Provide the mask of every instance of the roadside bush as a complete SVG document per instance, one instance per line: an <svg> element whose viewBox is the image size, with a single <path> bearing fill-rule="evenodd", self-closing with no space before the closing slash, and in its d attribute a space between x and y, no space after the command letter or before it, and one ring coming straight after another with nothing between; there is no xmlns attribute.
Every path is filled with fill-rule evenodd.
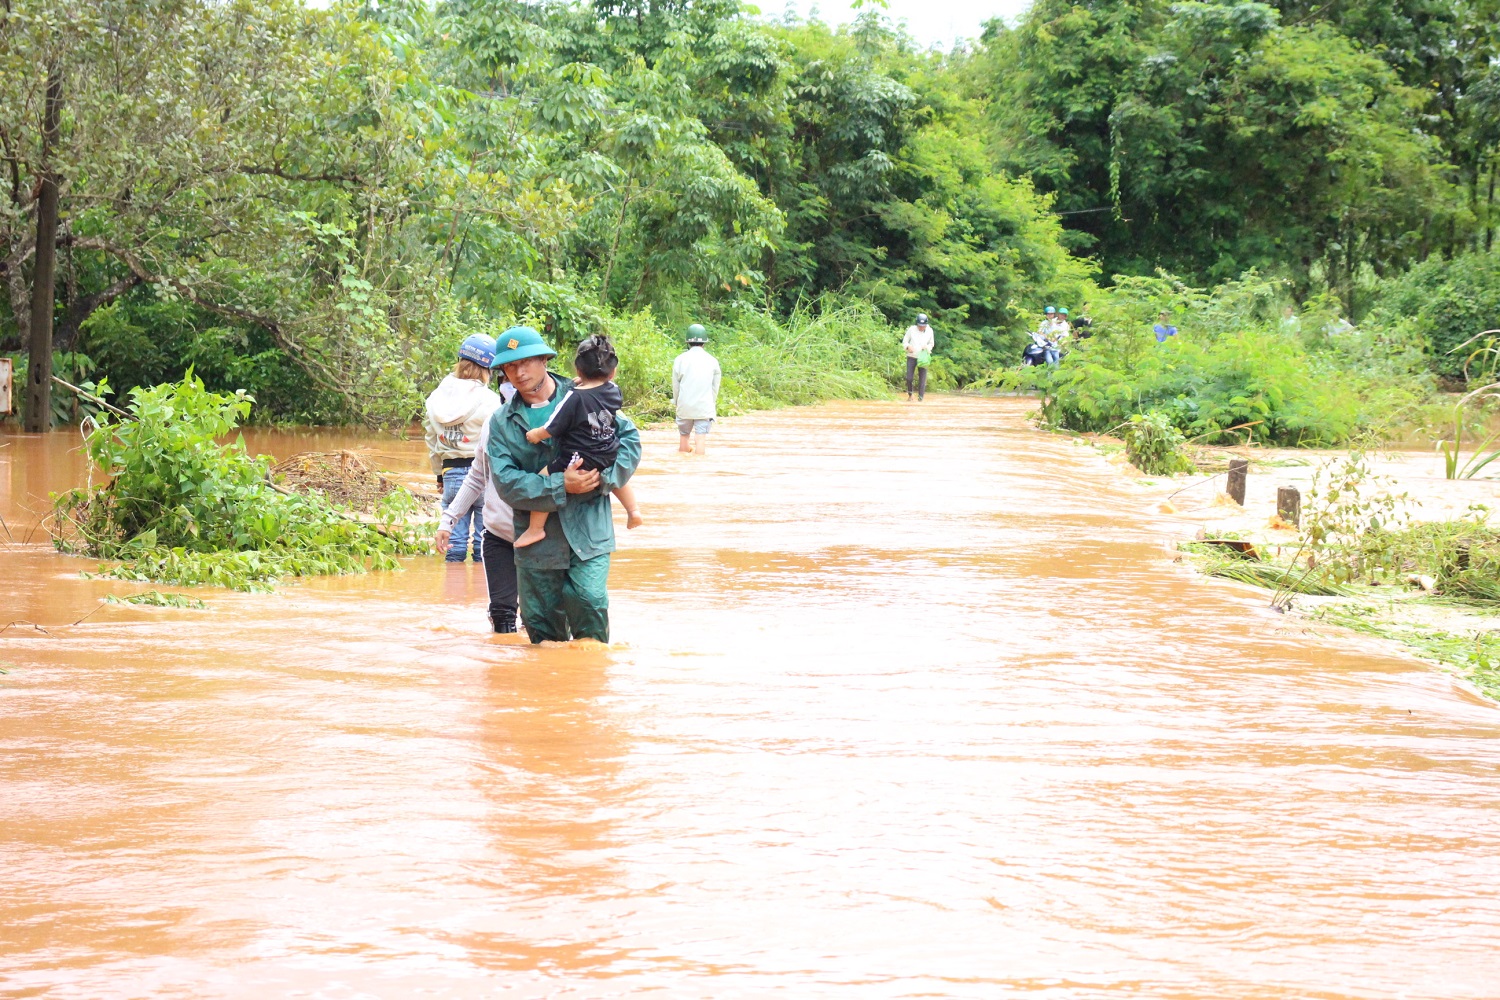
<svg viewBox="0 0 1500 1000"><path fill-rule="evenodd" d="M128 409L133 419L113 419L102 413L87 440L88 455L109 476L105 485L74 489L55 498L53 535L58 549L122 562L105 573L116 578L178 584L209 584L244 590L265 589L282 577L349 573L398 568L397 555L424 551L424 536L406 524L400 501L389 506L381 524L362 523L319 497L279 493L267 479L268 460L248 454L241 439L225 445L216 440L232 433L250 412L252 401L243 391L232 395L209 392L191 370L182 382L132 390Z"/></svg>
<svg viewBox="0 0 1500 1000"><path fill-rule="evenodd" d="M1148 413L1132 415L1124 431L1124 441L1128 460L1139 470L1149 475L1172 475L1193 470L1194 466L1182 451L1185 439L1166 414L1154 410Z"/></svg>
<svg viewBox="0 0 1500 1000"><path fill-rule="evenodd" d="M1430 353L1430 364L1435 371L1450 378L1463 378L1467 350L1454 351L1461 343L1485 331L1500 328L1500 251L1463 254L1450 260L1435 256L1385 283L1367 322L1382 327L1407 330L1420 338Z"/></svg>
<svg viewBox="0 0 1500 1000"><path fill-rule="evenodd" d="M1201 556L1205 572L1276 590L1273 602L1285 606L1292 594L1349 595L1358 585L1409 584L1414 577L1427 577L1438 595L1483 603L1500 603L1500 532L1488 523L1489 509L1477 504L1456 521L1412 522L1407 495L1390 493L1390 479L1373 475L1367 455L1358 450L1317 470L1303 514L1300 545L1287 557L1253 561L1225 554L1223 549L1189 542L1180 547Z"/></svg>
<svg viewBox="0 0 1500 1000"><path fill-rule="evenodd" d="M1430 395L1430 380L1411 368L1420 358L1354 330L1334 336L1288 328L1278 321L1281 284L1251 275L1211 291L1189 288L1169 278L1121 279L1119 286L1096 297L1094 336L1074 346L1058 368L1014 369L994 374L990 382L1008 388L1043 390L1043 418L1053 426L1092 433L1115 430L1136 414L1160 411L1189 438L1208 443L1251 440L1274 445L1329 446L1346 442L1358 431L1384 428L1399 414ZM1159 344L1150 330L1157 312L1167 310L1180 333Z"/></svg>

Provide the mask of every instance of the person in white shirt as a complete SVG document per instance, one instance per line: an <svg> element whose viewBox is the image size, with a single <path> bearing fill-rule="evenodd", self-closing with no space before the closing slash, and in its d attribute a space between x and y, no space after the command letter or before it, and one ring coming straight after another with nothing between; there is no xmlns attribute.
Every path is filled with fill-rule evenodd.
<svg viewBox="0 0 1500 1000"><path fill-rule="evenodd" d="M1069 319L1069 311L1065 308L1059 308L1052 318L1051 333L1050 338L1057 346L1055 350L1049 352L1048 363L1054 365L1058 363L1062 352L1068 348L1068 341L1072 334L1072 329Z"/></svg>
<svg viewBox="0 0 1500 1000"><path fill-rule="evenodd" d="M917 375L917 401L924 401L928 375L928 367L935 342L933 329L929 326L927 314L917 314L915 325L908 328L901 344L906 353L906 370L905 383L908 396L908 402L912 401L914 375Z"/></svg>
<svg viewBox="0 0 1500 1000"><path fill-rule="evenodd" d="M445 377L427 398L425 404L425 436L431 462L442 496L442 510L454 509L456 517L445 559L450 562L464 562L471 544L475 562L482 560L480 507L476 502L465 508L453 508L454 499L473 462L480 429L501 404L501 398L489 386L496 347L494 339L484 334L471 334L461 343L454 372Z"/></svg>
<svg viewBox="0 0 1500 1000"><path fill-rule="evenodd" d="M703 348L707 341L706 331L702 325L694 324L688 328L687 349L674 360L672 378L673 399L680 438L679 452L687 453L695 451L693 438L696 434L696 455L706 455L706 439L716 417L716 407L722 376L719 362Z"/></svg>
<svg viewBox="0 0 1500 1000"><path fill-rule="evenodd" d="M1065 346L1072 333L1072 327L1070 321L1069 310L1061 307L1054 316L1053 323L1054 338L1060 346Z"/></svg>

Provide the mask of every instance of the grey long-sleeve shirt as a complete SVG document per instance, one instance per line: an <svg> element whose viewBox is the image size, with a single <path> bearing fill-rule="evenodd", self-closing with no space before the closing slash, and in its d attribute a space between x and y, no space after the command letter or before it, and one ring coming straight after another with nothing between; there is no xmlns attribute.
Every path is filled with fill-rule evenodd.
<svg viewBox="0 0 1500 1000"><path fill-rule="evenodd" d="M492 534L509 542L515 541L513 509L498 496L490 472L490 462L487 451L490 421L486 420L479 431L474 460L462 485L440 520L440 528L451 531L460 512L468 510L483 495L482 521L485 529ZM502 394L507 400L515 390L507 384Z"/></svg>

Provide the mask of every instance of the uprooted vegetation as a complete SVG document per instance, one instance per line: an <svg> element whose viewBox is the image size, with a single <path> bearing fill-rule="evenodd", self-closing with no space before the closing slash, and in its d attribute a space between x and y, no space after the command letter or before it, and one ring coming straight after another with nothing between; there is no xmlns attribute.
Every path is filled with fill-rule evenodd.
<svg viewBox="0 0 1500 1000"><path fill-rule="evenodd" d="M367 514L375 514L395 496L408 492L407 488L384 475L367 460L355 452L341 450L332 452L302 452L277 463L268 470L272 482L304 494L315 492L334 504ZM437 500L437 496L428 494L423 499Z"/></svg>
<svg viewBox="0 0 1500 1000"><path fill-rule="evenodd" d="M132 390L126 419L101 414L87 438L87 452L107 481L71 490L54 498L53 541L60 551L117 561L102 574L119 579L186 585L207 584L242 590L263 590L288 577L358 573L398 568L397 556L423 551L423 529L407 520L417 501L403 489L387 493L371 519L361 519L317 493L299 494L278 487L269 480L269 459L247 453L242 439L220 444L249 414L253 400L242 392L231 395L211 392L190 372L182 382Z"/></svg>

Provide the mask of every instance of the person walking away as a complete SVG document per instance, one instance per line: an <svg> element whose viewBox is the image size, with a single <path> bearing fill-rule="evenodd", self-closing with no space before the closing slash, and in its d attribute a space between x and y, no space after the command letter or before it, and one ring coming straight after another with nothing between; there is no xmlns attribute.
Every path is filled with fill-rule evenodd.
<svg viewBox="0 0 1500 1000"><path fill-rule="evenodd" d="M516 395L492 415L486 445L491 479L499 498L514 510L513 528L525 531L532 511L541 510L559 515L545 521L543 540L515 551L520 608L531 642L564 641L574 637L609 642L607 580L615 539L610 510L610 493L628 482L640 461L641 439L632 421L621 413L614 418L618 446L613 465L601 470L584 470L574 463L560 473L549 471L561 448L555 437L536 443L527 440L526 433L545 424L573 382L547 371L547 362L557 354L533 328L515 326L500 337L495 363L516 389Z"/></svg>
<svg viewBox="0 0 1500 1000"><path fill-rule="evenodd" d="M705 328L699 324L692 324L687 331L688 349L674 359L672 377L672 396L680 438L679 453L695 452L700 457L706 455L707 437L716 418L717 399L721 385L722 374L718 360L706 350L707 336Z"/></svg>
<svg viewBox="0 0 1500 1000"><path fill-rule="evenodd" d="M581 469L596 471L612 466L619 448L615 427L617 415L623 404L622 393L613 380L618 366L617 354L607 337L597 334L582 341L575 358L575 371L579 376L544 424L526 432L526 441L535 445L556 437L561 447L558 456L549 467L549 472L561 473L581 458ZM517 549L543 540L548 511L535 510L530 513L530 527L513 543ZM633 488L622 484L612 492L625 508L628 528L633 529L643 524Z"/></svg>
<svg viewBox="0 0 1500 1000"><path fill-rule="evenodd" d="M499 498L491 478L487 445L491 422L487 419L480 429L473 462L454 500L443 514L435 540L437 551L446 551L460 510L467 510L476 502L481 502L483 529L482 553L488 593L488 616L495 633L508 634L517 632L517 577L513 544L514 534L514 515L512 509ZM515 388L507 382L500 386L499 396L506 402L515 395Z"/></svg>
<svg viewBox="0 0 1500 1000"><path fill-rule="evenodd" d="M434 473L441 492L443 513L449 509L473 463L480 429L501 404L501 397L488 387L496 346L493 338L483 334L474 334L465 338L460 346L454 371L445 377L427 398L425 404L425 436ZM464 562L472 540L473 559L482 561L482 506L476 497L467 508L457 511L445 557L448 562Z"/></svg>
<svg viewBox="0 0 1500 1000"><path fill-rule="evenodd" d="M902 345L906 353L906 368L905 383L909 403L912 399L913 380L916 375L918 401L924 401L928 375L928 369L935 344L934 330L928 325L928 318L926 314L918 314L914 325L907 329L903 338Z"/></svg>
<svg viewBox="0 0 1500 1000"><path fill-rule="evenodd" d="M1152 327L1157 343L1164 343L1168 337L1177 335L1178 329L1169 323L1169 315L1165 310L1159 313L1157 323Z"/></svg>

